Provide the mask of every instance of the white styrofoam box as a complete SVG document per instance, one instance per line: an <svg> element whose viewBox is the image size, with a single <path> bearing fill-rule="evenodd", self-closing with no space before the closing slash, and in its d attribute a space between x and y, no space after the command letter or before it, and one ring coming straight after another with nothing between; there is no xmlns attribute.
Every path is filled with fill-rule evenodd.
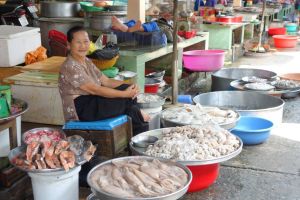
<svg viewBox="0 0 300 200"><path fill-rule="evenodd" d="M11 148L10 146L9 135L9 131L10 130L6 129L2 131L0 131L0 157L4 157L8 156L9 153ZM20 146L21 144L21 116L20 116L16 118L17 136L17 145Z"/></svg>
<svg viewBox="0 0 300 200"><path fill-rule="evenodd" d="M49 85L46 83L38 83L29 82L22 84L23 83L13 84L12 87L12 95L16 98L22 99L28 103L29 109L27 112L22 115L22 121L46 124L59 125L64 125L64 120L63 111L61 99L57 85Z"/></svg>
<svg viewBox="0 0 300 200"><path fill-rule="evenodd" d="M14 26L4 25L0 25L0 67L9 67L17 65L25 62L25 56L27 52L36 50L41 44L41 37L39 28L28 27Z"/></svg>

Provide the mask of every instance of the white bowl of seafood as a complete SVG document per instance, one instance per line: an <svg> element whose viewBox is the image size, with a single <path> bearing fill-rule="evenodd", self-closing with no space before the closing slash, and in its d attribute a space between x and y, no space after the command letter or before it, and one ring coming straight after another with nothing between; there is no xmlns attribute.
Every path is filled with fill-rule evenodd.
<svg viewBox="0 0 300 200"><path fill-rule="evenodd" d="M68 171L76 166L81 165L90 160L95 152L96 148L90 141L85 141L81 136L75 135L70 137L66 137L62 131L56 129L48 128L38 128L26 132L23 138L26 145L14 148L10 152L8 157L11 163L15 166L21 170L28 172L45 173L45 172Z"/></svg>
<svg viewBox="0 0 300 200"><path fill-rule="evenodd" d="M156 108L161 106L164 105L165 101L165 98L156 94L148 93L142 93L137 96L137 101L138 105L142 108Z"/></svg>
<svg viewBox="0 0 300 200"><path fill-rule="evenodd" d="M161 121L164 127L173 127L187 125L199 125L212 124L216 124L226 129L233 129L240 117L239 113L235 111L227 109L220 109L216 107L204 107L199 104L193 105L188 104L184 104L184 105L180 107L170 108L164 110L161 115Z"/></svg>
<svg viewBox="0 0 300 200"><path fill-rule="evenodd" d="M89 173L87 178L88 183L96 197L102 200L170 200L178 199L186 193L192 179L192 175L189 169L183 165L169 160L161 159L157 159L152 157L142 156L131 156L127 157L117 158L102 163L94 167Z"/></svg>

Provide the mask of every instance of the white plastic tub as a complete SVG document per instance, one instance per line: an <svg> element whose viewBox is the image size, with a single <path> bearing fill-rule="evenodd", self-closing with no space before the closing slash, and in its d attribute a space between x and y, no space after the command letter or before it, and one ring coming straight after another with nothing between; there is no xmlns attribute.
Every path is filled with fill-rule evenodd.
<svg viewBox="0 0 300 200"><path fill-rule="evenodd" d="M150 117L149 126L149 130L159 129L160 127L160 115L162 110L162 106L160 106L156 108L146 108L140 109L149 115Z"/></svg>
<svg viewBox="0 0 300 200"><path fill-rule="evenodd" d="M41 30L38 28L28 27L14 26L4 25L0 25L0 67L9 67L17 65L25 62L25 56L27 52L33 51L37 49L41 44L41 36L39 32Z"/></svg>
<svg viewBox="0 0 300 200"><path fill-rule="evenodd" d="M34 196L35 200L79 200L79 172L82 166L78 166L66 172L64 171L57 172L43 173L33 173L29 172L28 174L31 178Z"/></svg>

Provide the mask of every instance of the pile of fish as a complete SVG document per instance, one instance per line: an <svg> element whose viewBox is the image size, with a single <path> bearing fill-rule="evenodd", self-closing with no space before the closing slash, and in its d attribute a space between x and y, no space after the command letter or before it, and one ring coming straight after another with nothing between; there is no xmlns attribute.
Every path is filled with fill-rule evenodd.
<svg viewBox="0 0 300 200"><path fill-rule="evenodd" d="M17 166L25 170L32 170L39 169L37 170L50 169L58 169L63 168L67 171L72 168L76 167L76 160L78 156L82 156L85 160L89 161L95 152L96 148L90 141L86 141L81 137L76 135L69 137L65 140L61 139L58 141L52 139L46 135L42 135L38 140L36 136L34 140L27 140L28 143L26 148L26 152L23 152L17 156L13 159L13 163Z"/></svg>
<svg viewBox="0 0 300 200"><path fill-rule="evenodd" d="M193 105L186 104L182 107L173 108L163 111L162 115L162 119L163 118L170 121L181 124L187 124L185 125L192 124L202 125L209 124L225 124L233 122L237 120L238 116L238 114L232 110L222 110L216 107L203 107L199 104Z"/></svg>
<svg viewBox="0 0 300 200"><path fill-rule="evenodd" d="M154 143L154 145L149 145L145 153L150 156L163 158L175 160L180 161L193 161L211 159L216 158L227 155L233 152L239 148L241 144L237 138L228 131L217 126L212 126L209 125L205 126L188 126L176 127L168 129L163 130L162 137L161 139Z"/></svg>
<svg viewBox="0 0 300 200"><path fill-rule="evenodd" d="M99 191L103 191L107 193L112 194L121 198L133 198L137 199L149 197L156 197L172 193L177 191L184 187L188 182L188 175L183 169L171 163L165 163L155 159L151 160L141 159L129 159L127 160L117 160L99 167L99 168L92 172L90 181L93 187Z"/></svg>
<svg viewBox="0 0 300 200"><path fill-rule="evenodd" d="M277 80L272 83L272 86L273 84L276 88L281 89L289 89L300 88L300 82L289 80Z"/></svg>

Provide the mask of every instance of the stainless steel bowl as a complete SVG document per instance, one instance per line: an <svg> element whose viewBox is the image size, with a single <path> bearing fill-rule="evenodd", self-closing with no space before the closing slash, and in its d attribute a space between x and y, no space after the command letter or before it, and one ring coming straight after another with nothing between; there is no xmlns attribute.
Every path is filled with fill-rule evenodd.
<svg viewBox="0 0 300 200"><path fill-rule="evenodd" d="M99 190L95 187L91 181L91 177L94 171L98 169L98 168L111 163L114 161L120 161L132 159L140 159L151 160L155 159L153 157L145 156L130 156L126 157L123 157L110 160L102 163L96 166L88 173L87 180L88 183L96 197L102 200L174 200L178 199L184 195L187 191L190 184L192 180L192 174L190 170L185 166L179 163L173 162L169 160L159 158L155 158L162 162L166 162L169 164L171 164L181 168L182 169L187 173L188 177L188 181L186 185L184 187L177 191L170 194L156 197L142 198L123 198L119 196L113 194L109 194L103 191Z"/></svg>
<svg viewBox="0 0 300 200"><path fill-rule="evenodd" d="M48 173L53 172L64 171L64 169L63 168L51 169L37 169L31 170L22 168L15 164L15 158L21 154L26 152L26 146L20 146L15 148L10 151L8 156L10 163L16 167L17 168L21 170L26 172L39 173Z"/></svg>
<svg viewBox="0 0 300 200"><path fill-rule="evenodd" d="M113 11L127 11L128 7L127 5L111 5L113 6L109 6L105 7L108 9L106 10Z"/></svg>
<svg viewBox="0 0 300 200"><path fill-rule="evenodd" d="M28 143L25 142L25 138L26 138L28 134L36 134L37 132L45 130L46 131L57 131L61 134L61 138L64 139L66 138L66 135L62 130L53 128L46 127L42 127L40 128L35 128L27 131L23 133L22 137L22 141L26 144Z"/></svg>
<svg viewBox="0 0 300 200"><path fill-rule="evenodd" d="M211 90L213 91L217 91L230 90L230 83L235 80L240 80L244 77L249 76L255 76L261 78L270 79L274 78L277 74L275 72L264 70L259 69L243 68L224 68L212 74L212 83Z"/></svg>
<svg viewBox="0 0 300 200"><path fill-rule="evenodd" d="M134 146L144 148L148 147L150 145L154 144L158 139L157 137L148 135L140 135L138 136L131 139L131 140Z"/></svg>
<svg viewBox="0 0 300 200"><path fill-rule="evenodd" d="M177 122L175 122L171 120L166 119L163 117L163 113L168 110L173 108L168 108L170 109L165 109L162 113L160 118L161 120L161 122L164 128L171 127L181 126L190 125L198 125L196 124L189 124ZM237 114L237 118L234 120L228 123L219 123L218 125L223 128L229 130L235 127L240 118L240 114L238 112L234 112ZM224 108L223 110L225 110Z"/></svg>
<svg viewBox="0 0 300 200"><path fill-rule="evenodd" d="M241 116L256 116L265 118L271 120L275 124L282 122L283 111L284 101L279 98L257 92L239 91L217 91L219 92L214 92L204 93L196 96L192 99L195 103L199 103L204 106L216 106L220 108L224 108L231 109L235 110L239 112Z"/></svg>
<svg viewBox="0 0 300 200"><path fill-rule="evenodd" d="M79 2L68 2L50 1L42 1L40 2L41 6L41 16L44 17L53 18L72 17L77 17L79 12L81 8Z"/></svg>
<svg viewBox="0 0 300 200"><path fill-rule="evenodd" d="M22 110L16 113L14 113L8 116L9 117L0 118L0 123L14 119L19 116L25 113L26 111L27 113L28 107L29 109L27 102L24 101L20 99L14 99L16 98L12 99L12 104L17 104L22 105Z"/></svg>
<svg viewBox="0 0 300 200"><path fill-rule="evenodd" d="M239 141L240 145L238 149L237 149L233 152L224 156L223 156L216 158L203 160L185 161L177 160L176 162L183 164L181 165L190 166L195 166L213 164L223 162L228 160L236 156L242 151L243 143L239 137L235 136ZM171 128L164 128L162 129L157 129L145 132L133 137L132 139L140 135L147 135L154 136L160 139L162 138L162 134L164 130L167 130ZM145 148L135 147L131 141L130 144L130 148L132 151L133 155L141 155L148 156L145 152L147 148Z"/></svg>
<svg viewBox="0 0 300 200"><path fill-rule="evenodd" d="M123 22L124 21L126 21L126 18L127 12L121 11L114 11L108 12L102 11L104 12L92 12L90 18L89 16L90 28L92 29L102 31L110 31L111 29L111 17L114 16L118 17L119 20Z"/></svg>

